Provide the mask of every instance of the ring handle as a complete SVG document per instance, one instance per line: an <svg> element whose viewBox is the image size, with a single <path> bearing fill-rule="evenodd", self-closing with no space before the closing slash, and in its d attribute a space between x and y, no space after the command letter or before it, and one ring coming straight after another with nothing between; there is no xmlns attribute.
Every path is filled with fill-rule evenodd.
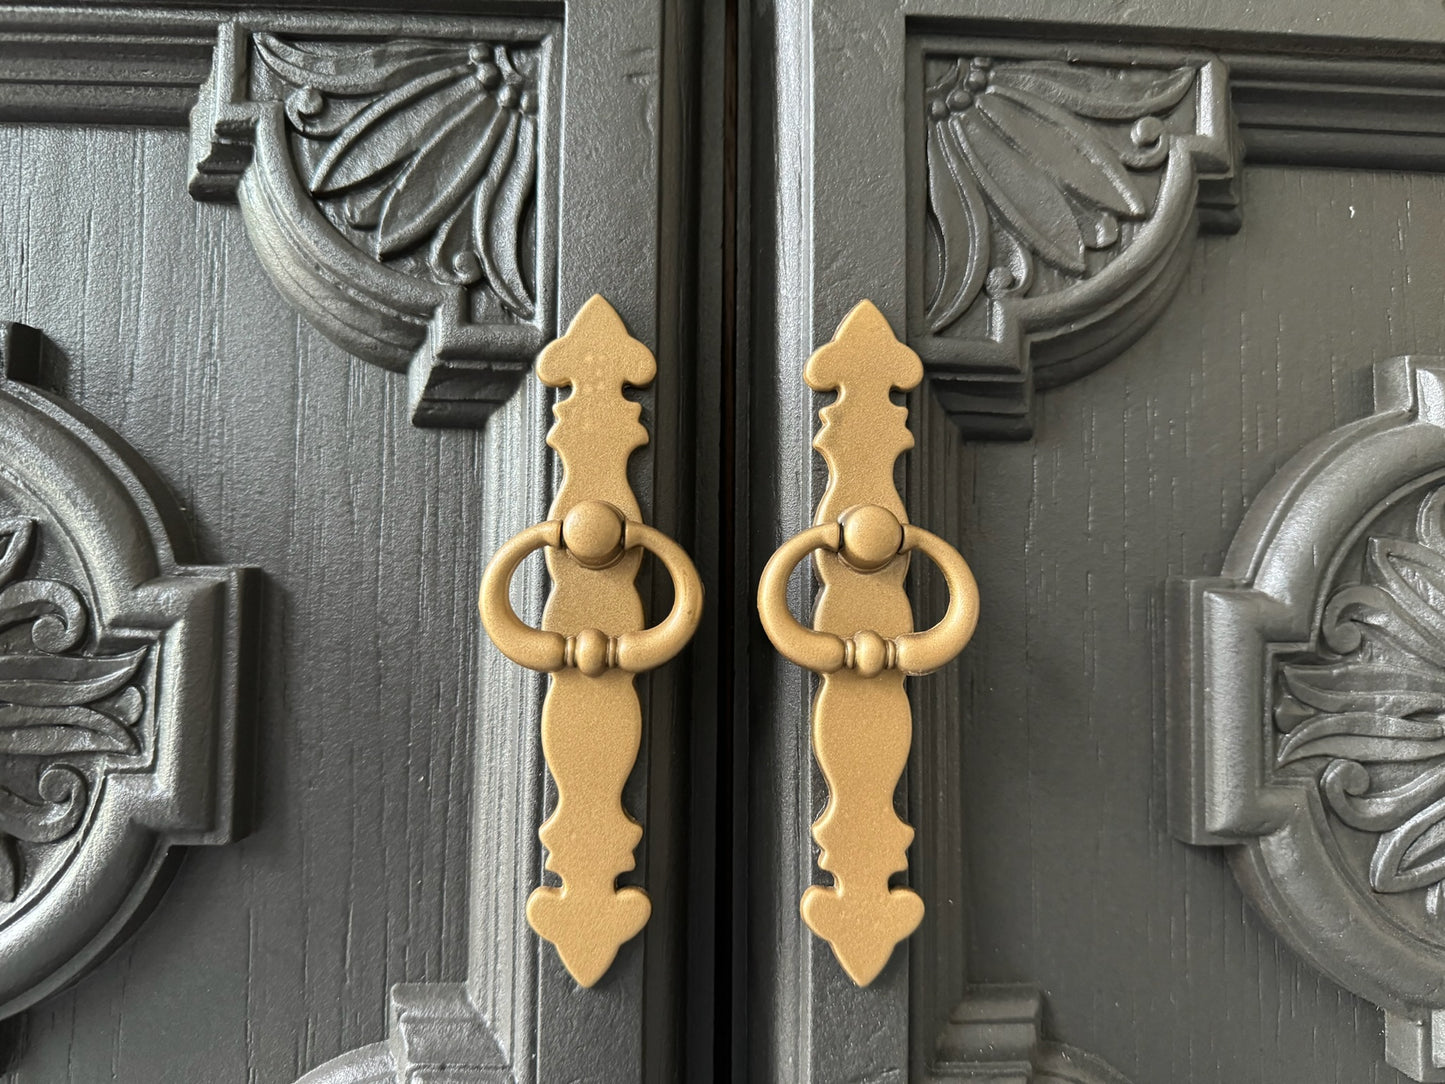
<svg viewBox="0 0 1445 1084"><path fill-rule="evenodd" d="M588 500L576 504L563 520L547 520L520 531L495 553L482 576L480 609L483 625L498 649L513 662L532 670L548 673L572 667L593 678L612 668L635 674L658 667L672 658L688 643L700 620L704 590L693 563L680 545L655 528L625 518L618 509L602 501ZM657 626L613 636L591 627L569 636L528 626L517 616L510 602L510 583L517 568L529 554L546 546L564 550L585 567L596 571L612 567L630 550L640 548L652 552L669 572L674 586L674 603L667 617Z"/></svg>
<svg viewBox="0 0 1445 1084"><path fill-rule="evenodd" d="M763 628L781 655L803 668L822 674L850 668L866 678L894 668L908 675L924 675L948 663L965 647L976 627L979 613L979 589L968 565L959 552L942 538L921 528L900 523L894 514L878 505L866 505L847 510L838 520L804 530L780 546L765 566L758 588L758 606ZM932 559L942 573L949 590L949 605L942 619L930 629L886 638L871 630L861 630L847 637L804 627L787 608L786 587L794 567L811 552L819 549L834 553L854 570L868 574L886 567L896 557L916 550Z"/></svg>

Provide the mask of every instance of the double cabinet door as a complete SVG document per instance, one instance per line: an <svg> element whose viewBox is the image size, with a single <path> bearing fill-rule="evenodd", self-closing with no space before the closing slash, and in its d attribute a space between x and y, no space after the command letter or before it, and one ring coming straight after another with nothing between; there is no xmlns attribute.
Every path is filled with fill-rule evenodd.
<svg viewBox="0 0 1445 1084"><path fill-rule="evenodd" d="M427 4L14 6L0 13L0 1079L6 1083L429 1084L691 1081L1220 1084L1445 1081L1445 144L1445 22L1436 11L1276 5L963 0L518 0Z"/></svg>

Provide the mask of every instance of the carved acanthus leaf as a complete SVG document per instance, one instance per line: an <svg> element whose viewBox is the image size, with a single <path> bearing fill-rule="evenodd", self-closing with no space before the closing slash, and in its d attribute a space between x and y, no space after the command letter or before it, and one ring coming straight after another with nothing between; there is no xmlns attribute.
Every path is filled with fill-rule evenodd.
<svg viewBox="0 0 1445 1084"><path fill-rule="evenodd" d="M1318 782L1327 807L1349 827L1378 836L1368 872L1369 885L1379 893L1400 893L1428 887L1426 907L1439 914L1445 877L1445 522L1445 488L1437 489L1419 506L1415 540L1378 536L1370 538L1365 548L1363 581L1336 589L1325 607L1320 632L1322 655L1283 665L1275 718L1282 735L1277 752L1278 765L1323 761Z"/></svg>
<svg viewBox="0 0 1445 1084"><path fill-rule="evenodd" d="M15 900L23 876L18 841L33 844L56 843L75 829L85 809L89 788L84 772L54 759L85 754L135 754L141 749L134 729L146 703L142 690L132 683L151 650L148 646L110 655L80 650L90 623L88 606L74 587L54 580L17 578L28 559L36 536L36 521L23 517L0 518L0 763L27 757L35 764L32 771L20 775L34 780L34 796L0 783L0 903Z"/></svg>
<svg viewBox="0 0 1445 1084"><path fill-rule="evenodd" d="M1440 921L1445 903L1445 476L1445 358L1398 357L1375 366L1375 413L1319 436L1279 470L1245 516L1216 577L1171 580L1168 587L1164 647L1172 830L1187 843L1231 848L1231 864L1243 890L1284 940L1331 978L1385 1010L1385 1061L1418 1082L1445 1081L1438 1055L1445 1032L1445 936Z"/></svg>

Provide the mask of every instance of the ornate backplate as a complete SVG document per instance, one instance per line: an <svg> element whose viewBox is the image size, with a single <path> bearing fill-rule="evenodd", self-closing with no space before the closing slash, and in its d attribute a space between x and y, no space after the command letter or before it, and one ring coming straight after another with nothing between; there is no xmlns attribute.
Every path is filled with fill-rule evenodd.
<svg viewBox="0 0 1445 1084"><path fill-rule="evenodd" d="M190 538L171 501L131 449L65 403L19 381L38 354L39 335L11 325L4 337L5 379L0 380L0 1019L71 982L141 915L172 844L225 844L237 834L232 805L237 756L238 699L245 662L241 634L246 569L187 565Z"/></svg>

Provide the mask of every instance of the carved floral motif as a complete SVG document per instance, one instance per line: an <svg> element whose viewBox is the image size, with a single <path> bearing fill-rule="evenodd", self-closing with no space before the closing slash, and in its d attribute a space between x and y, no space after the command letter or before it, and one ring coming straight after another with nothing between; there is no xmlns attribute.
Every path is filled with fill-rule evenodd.
<svg viewBox="0 0 1445 1084"><path fill-rule="evenodd" d="M15 900L23 875L18 843L45 844L59 841L74 831L86 810L89 790L86 774L71 761L89 754L135 754L140 745L133 728L143 713L144 693L132 683L150 648L108 655L88 652L82 648L90 622L87 605L73 587L53 580L16 578L30 557L36 522L27 518L0 518L0 765L13 770L0 777L0 903Z"/></svg>
<svg viewBox="0 0 1445 1084"><path fill-rule="evenodd" d="M1037 260L1069 276L1084 278L1093 269L1087 253L1116 247L1121 239L1120 219L1144 220L1151 212L1149 192L1139 184L1134 172L1159 168L1168 156L1169 137L1161 117L1179 105L1199 74L1193 65L1168 70L1119 68L1054 61L999 61L979 56L957 59L944 77L927 89L927 171L930 213L939 249L936 288L927 304L927 327L935 334L959 320L983 291L992 297L1026 294L1034 282Z"/></svg>
<svg viewBox="0 0 1445 1084"><path fill-rule="evenodd" d="M1377 892L1394 894L1428 887L1427 906L1432 915L1440 913L1445 884L1445 517L1445 489L1436 489L1419 508L1415 541L1375 535L1365 545L1363 582L1336 589L1325 606L1320 631L1324 657L1283 665L1275 721L1283 735L1276 754L1279 766L1325 758L1318 785L1329 809L1348 827L1378 835L1368 872L1369 885Z"/></svg>
<svg viewBox="0 0 1445 1084"><path fill-rule="evenodd" d="M523 250L535 201L538 90L535 50L493 43L454 43L401 39L376 43L300 41L263 33L255 36L255 50L266 70L285 88L285 111L295 142L301 180L333 225L356 240L379 262L398 262L444 285L487 286L508 313L527 321L535 315L535 299Z"/></svg>
<svg viewBox="0 0 1445 1084"><path fill-rule="evenodd" d="M1445 484L1445 358L1406 356L1379 363L1374 368L1374 412L1322 435L1297 453L1259 493L1229 547L1217 576L1173 579L1168 586L1163 649L1172 831L1186 843L1230 848L1230 864L1244 893L1286 943L1330 978L1385 1011L1385 1061L1417 1082L1444 1080L1438 1054L1445 1039L1445 940L1440 921L1445 865Z"/></svg>

